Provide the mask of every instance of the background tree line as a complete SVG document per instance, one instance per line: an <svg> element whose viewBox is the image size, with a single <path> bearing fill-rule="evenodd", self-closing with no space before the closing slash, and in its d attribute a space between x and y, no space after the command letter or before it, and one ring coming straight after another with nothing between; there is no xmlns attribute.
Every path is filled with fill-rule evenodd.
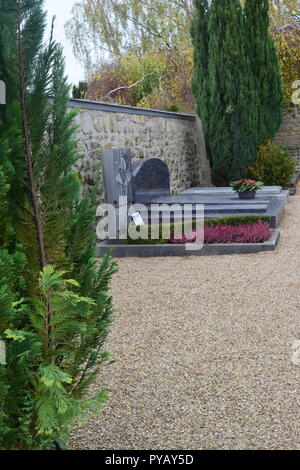
<svg viewBox="0 0 300 470"><path fill-rule="evenodd" d="M66 26L67 33L73 44L75 55L84 63L88 79L86 96L91 99L130 105L186 112L194 112L195 104L190 84L193 71L193 51L190 33L191 23L194 12L194 0L85 0L76 2L72 11L73 17ZM300 47L299 0L271 0L269 12L270 24L269 28L275 42L282 72L285 106L290 104L292 91L291 84L299 77ZM245 2L241 1L243 7Z"/></svg>

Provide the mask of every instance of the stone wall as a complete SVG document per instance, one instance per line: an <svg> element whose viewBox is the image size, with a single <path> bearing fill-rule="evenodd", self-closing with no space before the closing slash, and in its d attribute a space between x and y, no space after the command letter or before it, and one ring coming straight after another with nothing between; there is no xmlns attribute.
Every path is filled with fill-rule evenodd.
<svg viewBox="0 0 300 470"><path fill-rule="evenodd" d="M283 121L281 126L278 132L275 137L275 141L284 145L289 148L292 157L296 160L297 164L296 174L298 175L300 172L300 109L297 105L287 111L284 115Z"/></svg>
<svg viewBox="0 0 300 470"><path fill-rule="evenodd" d="M172 193L175 194L182 190L188 189L194 186L207 186L211 185L209 164L207 159L204 138L201 123L195 116L168 112L91 102L84 100L70 100L70 107L79 106L80 110L76 118L76 124L80 125L77 134L80 152L84 155L76 167L81 176L85 187L93 186L96 174L96 169L100 162L102 149L113 147L130 147L132 154L133 160L154 157L160 158L166 162L170 170L171 188Z"/></svg>

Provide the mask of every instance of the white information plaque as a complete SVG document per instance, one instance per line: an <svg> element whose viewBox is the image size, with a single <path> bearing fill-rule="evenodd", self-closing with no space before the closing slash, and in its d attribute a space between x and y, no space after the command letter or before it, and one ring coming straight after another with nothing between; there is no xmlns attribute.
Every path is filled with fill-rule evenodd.
<svg viewBox="0 0 300 470"><path fill-rule="evenodd" d="M140 212L136 212L132 214L132 218L136 226L145 225L143 220L140 214Z"/></svg>

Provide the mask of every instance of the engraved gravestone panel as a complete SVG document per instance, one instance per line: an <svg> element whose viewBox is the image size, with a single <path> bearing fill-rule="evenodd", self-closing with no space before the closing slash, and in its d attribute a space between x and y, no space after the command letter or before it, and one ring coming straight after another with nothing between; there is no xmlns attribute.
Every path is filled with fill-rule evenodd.
<svg viewBox="0 0 300 470"><path fill-rule="evenodd" d="M104 192L105 196L105 202L114 206L116 210L116 216L117 238L127 238L127 228L131 219L128 215L128 208L134 201L134 191L132 170L131 161L131 153L129 148L111 148L102 152Z"/></svg>
<svg viewBox="0 0 300 470"><path fill-rule="evenodd" d="M133 179L131 161L131 153L129 148L113 148L103 151L102 155L103 165L103 175L105 198L106 203L112 204L116 207L126 204L130 204L134 202L134 194Z"/></svg>
<svg viewBox="0 0 300 470"><path fill-rule="evenodd" d="M170 196L170 178L168 166L164 161L158 158L149 158L144 160L135 162L133 164L133 171L135 195L135 201L142 204L150 202L157 197L166 196Z"/></svg>

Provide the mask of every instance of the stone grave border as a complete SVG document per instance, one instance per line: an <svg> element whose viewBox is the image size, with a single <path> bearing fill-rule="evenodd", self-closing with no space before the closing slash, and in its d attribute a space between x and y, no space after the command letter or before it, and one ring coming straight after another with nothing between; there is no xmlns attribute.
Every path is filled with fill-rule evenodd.
<svg viewBox="0 0 300 470"><path fill-rule="evenodd" d="M106 241L101 242L97 244L96 253L96 257L101 257L110 252L115 258L134 257L159 257L182 256L199 256L222 255L247 254L252 254L260 252L273 251L277 248L280 237L280 230L275 230L268 241L261 243L239 243L217 244L207 244L200 250L186 250L184 244L160 244L153 245L149 244L129 245L124 241L117 244L113 244Z"/></svg>

